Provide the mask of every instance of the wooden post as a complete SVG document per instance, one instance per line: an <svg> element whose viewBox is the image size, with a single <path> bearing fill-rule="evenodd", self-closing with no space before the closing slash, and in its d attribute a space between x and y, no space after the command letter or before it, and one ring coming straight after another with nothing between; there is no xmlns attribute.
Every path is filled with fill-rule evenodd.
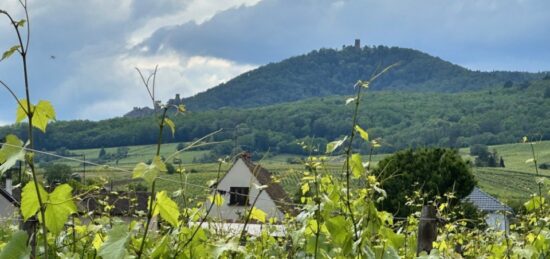
<svg viewBox="0 0 550 259"><path fill-rule="evenodd" d="M436 208L432 205L425 205L422 209L421 214L418 231L417 246L417 255L423 251L425 251L429 254L432 249L432 243L436 240L437 236L437 229Z"/></svg>

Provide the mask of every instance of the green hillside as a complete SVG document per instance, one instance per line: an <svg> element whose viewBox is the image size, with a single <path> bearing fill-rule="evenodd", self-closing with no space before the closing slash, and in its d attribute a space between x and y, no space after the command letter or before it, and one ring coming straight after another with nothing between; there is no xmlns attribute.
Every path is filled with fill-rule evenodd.
<svg viewBox="0 0 550 259"><path fill-rule="evenodd" d="M358 123L368 131L372 138L382 138L384 143L381 152L389 153L402 148L424 146L465 147L475 144L491 145L515 142L525 135L540 137L545 140L550 139L550 119L550 80L533 81L529 86L498 87L474 92L448 93L439 93L384 91L368 91L364 97ZM333 96L256 108L210 110L170 116L175 122L176 128L174 137L167 128L162 138L167 142L188 142L220 129L224 129L211 140L226 141L213 149L217 156L229 153L236 145L248 150L260 152L305 154L296 141L308 141L323 147L328 142L347 134L350 128L352 107L344 104L347 96ZM38 133L36 145L39 149L54 150L64 147L71 149L126 146L152 144L156 142L156 123L153 117L141 118L116 118L97 122L87 121L62 121L50 124L46 134ZM0 136L14 132L24 137L25 129L21 125L0 128ZM356 148L369 151L359 144Z"/></svg>
<svg viewBox="0 0 550 259"><path fill-rule="evenodd" d="M368 47L360 49L348 47L341 50L327 49L316 50L304 55L290 58L277 63L268 64L252 71L243 74L223 84L183 100L190 110L216 109L223 107L253 107L331 95L345 95L352 94L354 83L360 79L366 79L382 68L398 62L400 65L376 81L372 86L372 90L389 90L447 92L457 92L481 89L502 84L508 81L519 83L542 77L541 73L537 74L514 72L481 72L469 70L416 50L386 46Z"/></svg>

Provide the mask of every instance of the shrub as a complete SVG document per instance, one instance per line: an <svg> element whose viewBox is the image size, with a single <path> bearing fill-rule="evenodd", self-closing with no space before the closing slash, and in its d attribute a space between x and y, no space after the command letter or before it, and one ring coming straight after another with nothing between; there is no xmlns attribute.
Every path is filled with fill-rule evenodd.
<svg viewBox="0 0 550 259"><path fill-rule="evenodd" d="M473 175L471 169L458 153L457 150L437 148L423 148L415 150L411 149L400 151L383 159L373 171L381 180L381 188L385 189L387 193L387 198L380 204L383 209L404 216L409 215L411 211L405 205L408 196L412 196L414 191L412 186L418 183L418 190L425 194L428 200L432 200L438 195L443 195L444 193L454 191L457 198L463 198L471 192L476 183Z"/></svg>

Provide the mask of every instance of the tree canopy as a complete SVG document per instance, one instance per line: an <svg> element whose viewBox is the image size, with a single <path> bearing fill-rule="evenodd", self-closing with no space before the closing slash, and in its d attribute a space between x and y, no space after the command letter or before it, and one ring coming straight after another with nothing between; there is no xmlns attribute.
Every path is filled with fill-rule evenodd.
<svg viewBox="0 0 550 259"><path fill-rule="evenodd" d="M438 148L421 148L417 149L408 149L397 152L379 162L378 166L373 170L373 174L377 175L381 180L381 187L387 191L387 198L380 204L382 209L390 211L399 215L405 216L410 214L410 208L406 206L407 197L413 197L415 191L419 191L425 196L426 200L434 200L436 195L442 196L448 192L454 192L458 198L462 198L468 195L472 190L476 183L474 176L469 165L462 159L457 150Z"/></svg>

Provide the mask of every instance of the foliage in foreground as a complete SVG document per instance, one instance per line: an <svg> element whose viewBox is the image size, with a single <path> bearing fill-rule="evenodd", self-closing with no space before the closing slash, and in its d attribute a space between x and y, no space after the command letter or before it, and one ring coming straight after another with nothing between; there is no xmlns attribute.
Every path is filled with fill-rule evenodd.
<svg viewBox="0 0 550 259"><path fill-rule="evenodd" d="M245 225L240 233L229 233L214 227L204 227L206 222L211 226L216 223L206 217L212 207L221 205L221 197L214 191L208 204L179 206L173 199L182 196L185 201L186 185L182 179L182 189L172 194L165 191L154 191L157 181L167 180L161 176L168 170L160 155L164 127L175 133L175 125L167 113L169 105L160 105L161 115L156 118L158 129L156 154L149 163L138 163L133 171L133 178L140 178L150 185L151 193L146 211L137 211L129 223L110 215L114 207L104 202L103 210L79 211L77 203L84 195L98 195L93 187L86 193L75 194L69 184L62 184L48 191L38 179L34 165L34 129L45 132L50 121L55 120L55 111L48 101L39 101L33 104L29 97L29 83L25 80L25 98L18 98L8 85L1 83L13 96L17 103L16 122L27 121L27 141L23 142L16 135L7 135L0 151L0 171L4 172L18 161L24 161L28 173L33 178L23 186L20 213L26 223L36 222L37 226L9 233L11 228L0 228L1 249L0 258L24 258L29 256L49 258L123 258L127 257L148 258L262 258L269 257L292 258L383 258L416 257L417 234L420 222L424 220L414 213L403 219L394 218L391 213L377 209L378 205L388 197L380 185L385 179L379 178L370 171L366 160L354 150L354 141L363 141L372 149L380 147L379 141L371 139L358 121L361 93L380 73L369 80L356 82L357 95L345 101L354 104L350 133L347 137L328 143L325 149L329 154L342 148L346 158L341 172L331 172L327 169L324 157L309 157L306 161L300 188L303 195L300 204L296 204L297 215L288 214L282 222L266 218L266 214L252 205L244 214ZM550 252L550 230L547 224L550 220L550 208L543 197L541 180L538 193L525 204L527 212L511 228L511 232L485 231L468 225L466 220L457 220L460 216L451 205L456 198L454 193L424 201L422 192L415 191L406 204L414 209L430 203L438 210L437 218L428 218L442 223L429 257L425 252L419 255L424 258L488 257L493 258L546 258ZM28 48L29 30L25 44L21 37L21 31L28 19L26 1L21 1L27 19L15 20L6 12L0 9L0 15L8 18L19 39L19 44L4 52L2 60L18 52L23 61L25 79L27 79L26 55ZM156 70L147 78L138 70L153 103L157 103L154 93ZM266 224L258 236L246 235L246 224L252 221ZM215 132L178 151L184 152L212 136ZM275 237L276 223L286 228L279 237ZM534 149L532 144L534 168L538 168ZM178 111L185 112L184 106L177 106ZM256 186L260 191L266 186ZM158 224L150 224L157 218Z"/></svg>

